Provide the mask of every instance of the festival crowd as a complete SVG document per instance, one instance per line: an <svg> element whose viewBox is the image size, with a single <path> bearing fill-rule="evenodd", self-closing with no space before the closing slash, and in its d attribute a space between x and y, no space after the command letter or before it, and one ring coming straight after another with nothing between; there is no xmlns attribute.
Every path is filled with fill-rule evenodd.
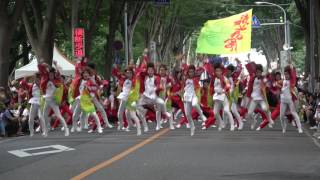
<svg viewBox="0 0 320 180"><path fill-rule="evenodd" d="M201 129L205 130L216 126L219 132L226 128L231 131L242 130L247 123L251 130L260 131L267 127L272 128L275 122L280 121L282 133L286 133L288 125L296 127L298 134L303 132L301 123L310 124L310 129L315 131L314 135L320 140L320 93L309 93L306 89L307 84L302 77L298 79L294 66L290 65L284 68L283 73L276 71L269 73L265 73L263 66L252 62L241 64L239 60L235 66L231 64L224 66L221 61L211 62L206 58L200 66L188 65L177 59L174 66L169 70L165 64L154 64L149 60L147 48L138 64L131 63L122 70L118 64L113 66L111 80L104 80L97 74L95 65L86 58L78 59L75 68L75 75L72 79L61 75L61 68L54 62L52 67L42 61L38 65L38 72L32 77L27 77L10 83L9 87L0 87L0 135L3 137L29 134L31 137L38 133L45 137L58 128L62 130L65 136L86 130L90 133L103 133L106 129L115 127L120 131L129 131L135 129L138 136L149 131L150 124L154 122L156 132L167 124L171 130L183 127L190 130L190 135L194 136L196 128L195 123L201 124ZM244 68L248 73L244 74Z"/></svg>

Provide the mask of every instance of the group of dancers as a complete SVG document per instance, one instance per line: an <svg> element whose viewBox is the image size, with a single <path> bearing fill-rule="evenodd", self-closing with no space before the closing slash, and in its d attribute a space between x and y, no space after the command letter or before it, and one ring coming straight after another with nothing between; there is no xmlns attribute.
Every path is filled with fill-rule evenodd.
<svg viewBox="0 0 320 180"><path fill-rule="evenodd" d="M280 72L269 73L263 76L263 65L250 62L243 67L241 63L225 66L221 63L214 63L204 62L201 66L187 65L177 60L175 67L169 72L166 66L162 64L157 67L149 60L148 56L144 55L142 62L136 65L130 64L123 71L117 65L112 68L112 75L116 80L114 85L105 80L101 80L97 74L94 64L88 62L87 58L79 59L75 68L75 76L70 84L66 85L57 66L52 67L44 63L38 64L39 72L34 76L32 84L23 79L19 84L27 90L30 105L29 124L30 136L34 136L34 124L35 118L39 118L42 135L46 137L50 128L50 116L55 115L59 121L55 124L61 123L65 137L71 133L78 132L88 128L88 119L93 119L89 132L97 131L102 134L105 127L114 128L108 118L108 114L115 114L118 120L115 125L119 131L128 131L134 127L137 131L137 136L149 131L148 121L156 122L155 131L160 130L166 122L171 130L185 126L190 129L190 135L193 136L195 132L195 121L201 122L203 131L217 125L219 131L227 127L232 131L242 130L246 121L251 123L251 129L259 131L268 125L271 129L275 122L279 117L282 127L282 132L285 133L287 128L287 121L291 122L297 129L299 133L302 133L301 123L295 107L297 99L296 90L296 73L292 64L285 67L283 77ZM107 86L112 86L110 95L106 99L111 103L107 109L103 105L101 95ZM262 119L261 124L256 128L257 119ZM250 75L244 76L244 68L246 68ZM64 114L70 116L66 122ZM270 105L270 96L274 102ZM71 127L69 132L68 122Z"/></svg>

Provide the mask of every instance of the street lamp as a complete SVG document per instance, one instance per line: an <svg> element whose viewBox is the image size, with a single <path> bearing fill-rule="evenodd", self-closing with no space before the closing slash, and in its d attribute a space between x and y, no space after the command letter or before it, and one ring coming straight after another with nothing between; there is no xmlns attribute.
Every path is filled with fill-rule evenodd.
<svg viewBox="0 0 320 180"><path fill-rule="evenodd" d="M260 5L265 4L278 7L279 8L283 11L284 15L284 23L285 39L285 43L283 47L284 50L286 51L290 50L290 45L289 43L291 42L288 42L288 38L287 23L286 12L280 5L268 2L255 2L256 5Z"/></svg>

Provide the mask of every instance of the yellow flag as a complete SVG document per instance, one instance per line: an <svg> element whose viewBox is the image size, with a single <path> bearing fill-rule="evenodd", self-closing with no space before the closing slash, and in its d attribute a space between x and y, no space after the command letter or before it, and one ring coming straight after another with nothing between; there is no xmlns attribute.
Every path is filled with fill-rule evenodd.
<svg viewBox="0 0 320 180"><path fill-rule="evenodd" d="M252 19L252 9L248 10L248 11L235 15L226 18L215 20L208 20L202 29L198 38L196 52L206 54L235 54L250 51L251 47L251 33L252 27L251 29Z"/></svg>

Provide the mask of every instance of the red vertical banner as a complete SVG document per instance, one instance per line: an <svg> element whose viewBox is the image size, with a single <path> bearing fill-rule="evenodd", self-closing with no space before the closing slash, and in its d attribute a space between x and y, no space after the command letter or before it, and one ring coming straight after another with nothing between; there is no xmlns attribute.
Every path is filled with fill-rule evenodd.
<svg viewBox="0 0 320 180"><path fill-rule="evenodd" d="M77 58L80 58L85 56L85 33L84 28L74 28L73 31L73 56Z"/></svg>

